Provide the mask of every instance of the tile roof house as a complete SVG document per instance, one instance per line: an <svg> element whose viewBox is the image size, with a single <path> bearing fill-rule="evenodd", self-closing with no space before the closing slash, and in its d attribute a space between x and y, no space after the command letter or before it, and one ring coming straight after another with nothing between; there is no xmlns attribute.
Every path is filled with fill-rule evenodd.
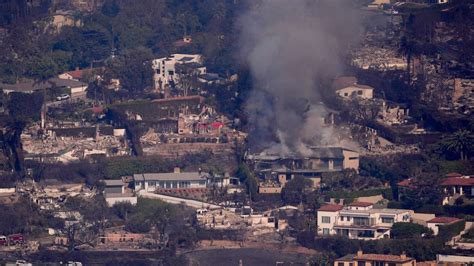
<svg viewBox="0 0 474 266"><path fill-rule="evenodd" d="M439 231L439 226L448 225L463 221L464 220L453 217L436 217L428 221L427 222L427 227L431 229L433 231L434 235L438 235Z"/></svg>
<svg viewBox="0 0 474 266"><path fill-rule="evenodd" d="M440 185L444 192L445 196L443 200L443 205L448 204L452 204L458 197L462 196L470 198L474 198L474 176L459 176L457 177L448 177L441 180Z"/></svg>
<svg viewBox="0 0 474 266"><path fill-rule="evenodd" d="M416 260L412 258L408 257L403 253L400 255L378 254L364 254L361 250L356 254L349 254L341 258L335 260L334 266L351 266L355 265L374 266L385 266L383 265L392 266L416 266Z"/></svg>
<svg viewBox="0 0 474 266"><path fill-rule="evenodd" d="M392 225L397 222L411 222L414 213L412 210L398 209L389 209L385 208L379 209L375 209L371 203L355 202L345 207L341 205L324 205L319 208L317 212L317 235L338 235L345 236L351 239L372 240L390 237L390 233Z"/></svg>

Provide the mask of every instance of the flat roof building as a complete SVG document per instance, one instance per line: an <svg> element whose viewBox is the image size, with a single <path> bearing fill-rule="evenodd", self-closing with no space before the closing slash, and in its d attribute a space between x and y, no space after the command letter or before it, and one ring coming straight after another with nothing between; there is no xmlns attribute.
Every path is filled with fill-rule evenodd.
<svg viewBox="0 0 474 266"><path fill-rule="evenodd" d="M135 190L141 190L143 189L148 192L152 192L159 188L173 189L194 188L206 188L207 186L209 175L208 173L200 172L181 172L179 168L176 168L174 172L170 173L152 173L134 174L133 177L134 182Z"/></svg>

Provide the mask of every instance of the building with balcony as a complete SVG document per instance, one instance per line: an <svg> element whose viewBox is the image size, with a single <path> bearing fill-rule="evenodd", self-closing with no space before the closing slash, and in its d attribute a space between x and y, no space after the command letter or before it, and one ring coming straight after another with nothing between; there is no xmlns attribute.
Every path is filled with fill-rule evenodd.
<svg viewBox="0 0 474 266"><path fill-rule="evenodd" d="M197 76L201 75L206 74L206 67L202 65L203 61L202 56L198 54L173 54L167 57L155 59L152 62L152 68L154 72L154 89L159 92L163 93L165 87L179 82L180 76L179 69L176 69L181 67L181 72L185 68L187 72L191 72Z"/></svg>
<svg viewBox="0 0 474 266"><path fill-rule="evenodd" d="M390 238L390 231L393 224L399 222L411 222L414 213L412 210L400 209L389 209L385 208L379 209L373 208L372 203L355 202L345 207L341 205L323 205L317 212L317 222L318 226L317 235L339 235L346 236L351 239L357 239L370 240L386 238Z"/></svg>

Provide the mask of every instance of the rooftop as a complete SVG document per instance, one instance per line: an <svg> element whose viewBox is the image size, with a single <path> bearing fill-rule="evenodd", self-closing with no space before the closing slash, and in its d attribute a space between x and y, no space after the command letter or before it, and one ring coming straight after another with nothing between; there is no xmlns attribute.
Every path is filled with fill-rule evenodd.
<svg viewBox="0 0 474 266"><path fill-rule="evenodd" d="M358 260L377 261L393 262L397 263L401 263L413 260L412 258L401 255L401 256L394 255L380 254L357 254L354 259Z"/></svg>
<svg viewBox="0 0 474 266"><path fill-rule="evenodd" d="M398 186L407 187L414 187L414 185L412 183L412 179L410 178L403 180L397 183Z"/></svg>
<svg viewBox="0 0 474 266"><path fill-rule="evenodd" d="M259 160L272 161L290 159L296 159L319 158L325 158L344 159L344 151L352 151L342 147L311 147L312 154L304 157L300 155L294 154L296 155L287 155L283 156L274 154L269 154L265 152L258 154L249 155L247 159L254 160Z"/></svg>
<svg viewBox="0 0 474 266"><path fill-rule="evenodd" d="M432 219L426 222L429 223L440 223L447 224L454 223L462 220L454 217L437 217Z"/></svg>
<svg viewBox="0 0 474 266"><path fill-rule="evenodd" d="M133 177L135 181L199 181L206 180L206 178L208 174L203 172L186 172L176 173L172 172L174 173L152 173L136 174L135 173Z"/></svg>
<svg viewBox="0 0 474 266"><path fill-rule="evenodd" d="M401 214L406 212L410 212L412 210L404 209L396 209L380 208L382 209L378 209L360 210L353 210L345 209L341 211L347 214L353 213L354 214L366 214L366 215L379 213L380 214L389 214L387 215Z"/></svg>
<svg viewBox="0 0 474 266"><path fill-rule="evenodd" d="M441 182L441 186L451 186L455 185L462 186L474 186L474 178L468 177L448 177L450 178L443 179Z"/></svg>
<svg viewBox="0 0 474 266"><path fill-rule="evenodd" d="M332 212L339 211L343 209L343 205L329 204L325 205L323 205L317 210L320 211L325 211Z"/></svg>
<svg viewBox="0 0 474 266"><path fill-rule="evenodd" d="M32 80L26 80L22 82L15 84L0 84L0 88L8 91L25 92L29 92L38 90L47 89L54 87L80 87L88 85L80 81L56 78L52 78L44 82L36 83Z"/></svg>
<svg viewBox="0 0 474 266"><path fill-rule="evenodd" d="M354 207L368 207L373 205L372 203L366 202L354 202L350 204L349 205L349 206Z"/></svg>

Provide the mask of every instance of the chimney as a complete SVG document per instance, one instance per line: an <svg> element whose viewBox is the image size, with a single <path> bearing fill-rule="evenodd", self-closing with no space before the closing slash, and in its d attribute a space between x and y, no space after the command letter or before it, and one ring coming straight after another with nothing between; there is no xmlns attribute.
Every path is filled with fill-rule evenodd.
<svg viewBox="0 0 474 266"><path fill-rule="evenodd" d="M362 256L363 254L363 252L360 248L357 252L357 256Z"/></svg>
<svg viewBox="0 0 474 266"><path fill-rule="evenodd" d="M175 167L174 169L174 173L181 173L181 171L179 167Z"/></svg>
<svg viewBox="0 0 474 266"><path fill-rule="evenodd" d="M406 252L405 254L404 250L400 256L401 259L407 259Z"/></svg>

